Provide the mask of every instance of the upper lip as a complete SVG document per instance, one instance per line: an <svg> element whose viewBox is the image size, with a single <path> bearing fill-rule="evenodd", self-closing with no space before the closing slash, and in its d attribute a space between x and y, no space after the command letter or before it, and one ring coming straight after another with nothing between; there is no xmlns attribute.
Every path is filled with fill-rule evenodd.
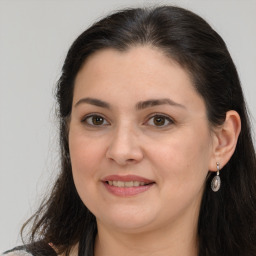
<svg viewBox="0 0 256 256"><path fill-rule="evenodd" d="M134 175L127 175L123 176L119 175L110 175L105 177L101 180L104 182L111 181L124 181L122 182L136 181L143 182L147 184L152 183L154 183L154 181L140 176Z"/></svg>

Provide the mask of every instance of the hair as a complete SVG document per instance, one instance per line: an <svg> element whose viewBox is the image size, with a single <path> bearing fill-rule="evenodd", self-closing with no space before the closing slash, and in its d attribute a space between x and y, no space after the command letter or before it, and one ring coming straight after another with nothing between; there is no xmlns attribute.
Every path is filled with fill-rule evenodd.
<svg viewBox="0 0 256 256"><path fill-rule="evenodd" d="M111 48L120 51L125 51L136 46L152 46L164 52L166 56L174 60L189 73L192 82L197 92L204 100L210 127L215 127L224 123L227 111L234 110L240 115L242 127L234 154L221 171L222 187L216 194L209 188L213 172L206 180L205 190L202 199L198 223L199 256L213 256L240 255L247 256L256 255L256 162L255 151L250 130L250 124L238 75L235 67L224 41L210 26L207 22L197 15L185 9L171 6L160 6L152 8L138 8L121 10L102 19L94 24L80 35L72 45L67 54L57 86L58 115L60 127L61 170L49 197L42 204L38 210L24 225L22 231L31 221L30 237L31 241L43 241L47 243L52 243L59 252L69 255L71 248L79 242L79 255L93 255L94 242L97 231L96 218L82 202L75 188L69 154L68 135L68 123L71 112L75 77L89 56L102 49Z"/></svg>

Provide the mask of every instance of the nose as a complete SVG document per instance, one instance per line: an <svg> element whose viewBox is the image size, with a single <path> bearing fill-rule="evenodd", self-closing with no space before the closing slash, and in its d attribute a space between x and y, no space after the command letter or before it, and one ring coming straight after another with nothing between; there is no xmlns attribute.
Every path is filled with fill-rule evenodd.
<svg viewBox="0 0 256 256"><path fill-rule="evenodd" d="M133 163L137 163L141 161L143 158L143 152L140 144L139 135L134 130L127 128L119 128L118 130L114 131L106 153L106 157L112 161L114 161L119 165L125 166L125 165Z"/></svg>

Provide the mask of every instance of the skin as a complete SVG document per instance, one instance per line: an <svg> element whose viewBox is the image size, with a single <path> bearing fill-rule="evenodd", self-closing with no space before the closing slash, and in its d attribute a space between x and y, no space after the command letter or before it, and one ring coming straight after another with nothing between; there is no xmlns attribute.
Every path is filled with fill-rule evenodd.
<svg viewBox="0 0 256 256"><path fill-rule="evenodd" d="M174 61L167 57L159 50L149 46L138 46L122 52L112 49L101 50L88 58L76 77L72 110L69 126L69 145L74 181L78 192L83 202L97 218L98 231L95 247L95 255L153 255L175 255L190 256L197 255L197 224L201 200L208 171L216 171L216 162L226 163L234 150L237 137L239 133L239 118L236 113L230 112L224 127L213 130L208 123L204 101L194 88L188 73ZM109 192L102 181L107 175L136 175L154 181L153 185L146 191L132 196L118 196ZM138 103L153 99L170 99L172 103L165 103L138 109ZM94 101L83 100L88 98L103 101L106 105L96 106ZM99 117L97 122L95 115Z"/></svg>

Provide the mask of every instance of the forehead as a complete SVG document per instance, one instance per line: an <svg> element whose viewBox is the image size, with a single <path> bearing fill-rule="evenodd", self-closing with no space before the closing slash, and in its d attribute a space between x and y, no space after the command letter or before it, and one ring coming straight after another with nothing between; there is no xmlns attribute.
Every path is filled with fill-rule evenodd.
<svg viewBox="0 0 256 256"><path fill-rule="evenodd" d="M175 101L179 101L183 104L188 101L196 97L200 97L194 87L187 71L171 58L166 56L161 50L148 46L137 46L124 51L120 51L113 49L104 49L97 52L90 56L86 61L76 77L75 84L74 98L76 99L83 94L88 97L95 97L95 94L105 99L111 97L113 99L114 96L142 100L149 98L154 98L170 96L175 98Z"/></svg>
<svg viewBox="0 0 256 256"><path fill-rule="evenodd" d="M147 80L160 80L160 77L164 75L171 74L171 68L176 68L175 73L179 73L180 77L185 78L188 82L192 84L190 77L188 72L179 65L175 60L171 58L166 56L163 51L153 46L148 45L146 46L141 46L131 47L124 51L120 51L112 48L103 49L96 52L87 58L76 77L75 84L79 83L81 79L82 80L87 80L84 78L92 78L93 74L95 79L101 79L103 75L104 78L114 76L117 80L124 72L126 75L130 75L129 78L135 77L138 81L139 78ZM179 76L173 76L173 80ZM127 79L127 76L123 77Z"/></svg>

